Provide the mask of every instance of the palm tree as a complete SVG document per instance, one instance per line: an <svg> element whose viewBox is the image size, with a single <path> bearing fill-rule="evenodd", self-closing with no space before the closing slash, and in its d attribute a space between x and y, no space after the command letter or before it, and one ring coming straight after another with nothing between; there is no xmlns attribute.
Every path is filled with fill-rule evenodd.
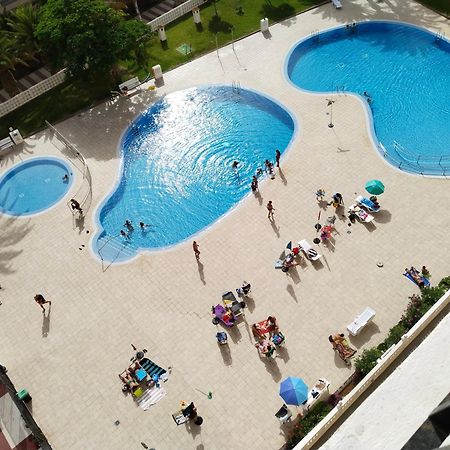
<svg viewBox="0 0 450 450"><path fill-rule="evenodd" d="M20 92L17 82L12 72L12 71L17 63L21 62L20 58L17 57L13 41L10 34L0 29L0 81L2 85L7 92L12 97Z"/></svg>
<svg viewBox="0 0 450 450"><path fill-rule="evenodd" d="M28 4L19 7L12 11L6 19L8 27L11 32L12 36L16 42L16 49L22 60L31 60L35 55L40 53L41 49L38 42L35 37L34 34L40 19L40 8L32 4Z"/></svg>
<svg viewBox="0 0 450 450"><path fill-rule="evenodd" d="M111 0L106 0L106 3L111 7L115 9L119 9L122 10L126 8L128 8L132 5L133 5L137 16L141 19L140 11L138 5L137 0L121 0L117 1Z"/></svg>

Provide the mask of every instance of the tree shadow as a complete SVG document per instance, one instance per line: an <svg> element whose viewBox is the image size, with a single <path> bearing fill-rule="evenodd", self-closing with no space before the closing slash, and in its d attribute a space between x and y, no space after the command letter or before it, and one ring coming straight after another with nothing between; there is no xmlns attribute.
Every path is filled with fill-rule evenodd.
<svg viewBox="0 0 450 450"><path fill-rule="evenodd" d="M208 29L210 32L215 34L221 32L221 33L230 34L233 26L231 23L222 20L220 16L218 16L214 15L211 19L208 24Z"/></svg>
<svg viewBox="0 0 450 450"><path fill-rule="evenodd" d="M277 6L273 6L270 0L266 0L266 4L261 8L260 13L262 17L266 17L271 20L277 22L282 21L280 20L286 19L292 16L294 16L295 12L295 8L292 6L286 3L281 4Z"/></svg>

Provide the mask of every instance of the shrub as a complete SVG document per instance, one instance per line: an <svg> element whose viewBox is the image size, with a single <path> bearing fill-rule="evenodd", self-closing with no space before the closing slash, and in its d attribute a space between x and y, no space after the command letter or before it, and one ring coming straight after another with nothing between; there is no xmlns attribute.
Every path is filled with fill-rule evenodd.
<svg viewBox="0 0 450 450"><path fill-rule="evenodd" d="M408 331L405 327L403 323L400 322L389 330L389 333L386 339L380 344L379 344L377 348L383 352L384 352L388 349L393 345L399 342L402 336Z"/></svg>
<svg viewBox="0 0 450 450"><path fill-rule="evenodd" d="M363 352L355 361L355 369L362 374L366 375L374 368L377 363L378 358L384 353L376 347L371 347L373 348L365 349Z"/></svg>
<svg viewBox="0 0 450 450"><path fill-rule="evenodd" d="M427 288L422 290L422 301L430 307L434 305L444 294L447 289L450 289L450 286L446 287L445 285L448 279L443 279L437 287ZM450 276L449 279L450 281Z"/></svg>
<svg viewBox="0 0 450 450"><path fill-rule="evenodd" d="M423 313L421 312L422 306L422 298L418 295L414 294L408 299L410 300L404 313L401 318L399 323L401 323L405 328L407 330L411 329L416 322L422 317Z"/></svg>
<svg viewBox="0 0 450 450"><path fill-rule="evenodd" d="M450 288L450 276L445 278L444 278L439 282L438 286L441 287L445 290L449 290Z"/></svg>
<svg viewBox="0 0 450 450"><path fill-rule="evenodd" d="M288 446L292 449L299 442L332 410L332 406L322 401L320 401L310 410L304 418L296 418L294 426L292 432L288 441Z"/></svg>

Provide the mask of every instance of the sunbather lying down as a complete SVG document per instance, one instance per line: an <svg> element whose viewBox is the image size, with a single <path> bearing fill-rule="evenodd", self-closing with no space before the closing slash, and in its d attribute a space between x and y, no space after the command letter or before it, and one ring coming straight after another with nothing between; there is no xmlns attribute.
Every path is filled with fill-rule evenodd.
<svg viewBox="0 0 450 450"><path fill-rule="evenodd" d="M119 377L124 384L124 386L128 388L131 391L135 388L139 387L139 385L129 372L127 370L120 374L119 373Z"/></svg>
<svg viewBox="0 0 450 450"><path fill-rule="evenodd" d="M420 288L425 286L425 282L421 273L413 266L412 265L410 269L406 268L405 271L405 275L408 274L410 275Z"/></svg>
<svg viewBox="0 0 450 450"><path fill-rule="evenodd" d="M347 362L347 360L353 356L356 352L356 350L350 347L350 346L345 338L344 334L335 334L334 336L330 335L328 339L332 345L334 350L337 351L341 359Z"/></svg>

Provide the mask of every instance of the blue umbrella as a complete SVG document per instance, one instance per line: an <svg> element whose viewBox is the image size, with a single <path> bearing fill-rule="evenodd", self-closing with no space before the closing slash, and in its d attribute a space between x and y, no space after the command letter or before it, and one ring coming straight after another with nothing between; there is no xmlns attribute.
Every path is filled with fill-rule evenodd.
<svg viewBox="0 0 450 450"><path fill-rule="evenodd" d="M280 389L279 393L281 397L282 397L286 404L295 405L299 405L303 403L308 397L308 387L302 379L294 377L289 377L280 383Z"/></svg>

